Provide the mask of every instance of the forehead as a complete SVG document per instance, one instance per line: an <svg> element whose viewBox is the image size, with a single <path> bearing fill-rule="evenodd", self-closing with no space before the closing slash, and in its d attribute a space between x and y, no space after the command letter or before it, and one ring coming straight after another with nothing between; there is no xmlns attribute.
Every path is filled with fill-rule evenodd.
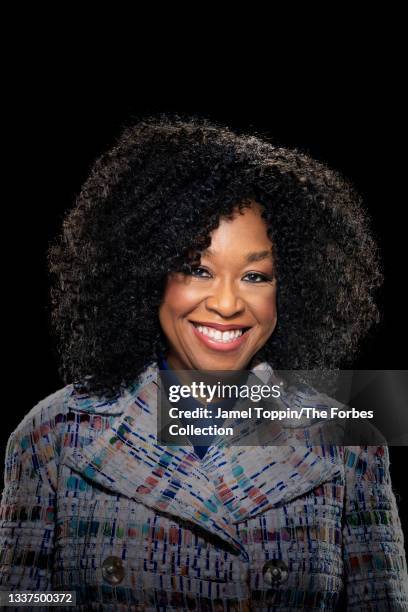
<svg viewBox="0 0 408 612"><path fill-rule="evenodd" d="M249 252L262 252L264 258L266 250L266 256L271 255L271 250L272 244L267 232L267 226L261 215L261 210L259 206L251 206L251 208L244 209L242 213L237 211L231 218L221 218L218 226L211 234L211 243L208 249L202 252L204 256L214 257L218 254L224 255L232 251L235 255L242 255L246 256Z"/></svg>

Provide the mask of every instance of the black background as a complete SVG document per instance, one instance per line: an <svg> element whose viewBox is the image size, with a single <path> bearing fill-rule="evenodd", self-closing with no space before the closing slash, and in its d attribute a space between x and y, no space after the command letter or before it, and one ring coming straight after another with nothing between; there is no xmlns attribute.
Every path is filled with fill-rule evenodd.
<svg viewBox="0 0 408 612"><path fill-rule="evenodd" d="M387 68L368 70L363 61L351 75L349 67L331 66L327 81L325 71L312 64L288 66L284 80L277 79L273 62L261 74L257 74L252 64L238 64L218 72L193 65L181 75L163 59L161 64L141 69L140 57L124 74L115 65L101 66L89 61L80 72L68 63L64 70L36 62L31 63L17 76L18 84L11 97L12 107L5 120L12 132L12 148L6 153L11 163L12 196L3 203L3 211L11 212L11 220L3 224L3 242L9 239L3 263L4 277L3 298L10 311L3 319L5 378L3 382L3 417L0 438L2 463L6 440L14 427L35 403L62 386L49 332L46 251L48 242L58 231L64 211L70 207L94 159L114 142L124 122L156 111L172 111L187 115L195 113L223 122L238 130L254 129L271 137L279 144L298 147L339 170L352 181L362 195L373 220L373 230L380 246L384 265L385 285L381 303L383 320L374 337L367 341L355 367L375 369L406 369L406 246L404 161L399 144L403 116L398 77L391 77ZM406 533L408 522L408 492L405 475L408 453L406 448L391 448L392 479Z"/></svg>

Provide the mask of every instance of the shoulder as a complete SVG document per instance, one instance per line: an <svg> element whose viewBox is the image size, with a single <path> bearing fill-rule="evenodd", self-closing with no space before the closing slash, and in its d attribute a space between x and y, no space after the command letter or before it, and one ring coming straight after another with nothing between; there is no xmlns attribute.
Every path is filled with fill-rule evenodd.
<svg viewBox="0 0 408 612"><path fill-rule="evenodd" d="M5 478L10 480L23 472L29 474L33 471L40 472L47 465L53 463L60 450L59 429L59 424L66 421L66 416L70 409L69 405L72 400L73 385L66 385L47 396L38 402L28 411L8 437L5 453Z"/></svg>
<svg viewBox="0 0 408 612"><path fill-rule="evenodd" d="M10 435L10 438L22 438L27 435L31 436L31 443L36 443L43 437L58 432L59 425L67 421L73 413L89 413L99 415L113 416L122 414L128 402L157 379L157 366L154 362L148 366L132 384L122 388L115 397L102 397L87 393L80 393L72 383L65 386L50 394L35 404L22 419Z"/></svg>
<svg viewBox="0 0 408 612"><path fill-rule="evenodd" d="M58 415L68 412L72 403L74 390L72 384L65 386L50 394L35 404L25 415L10 435L10 437L21 437L27 434L44 433L49 431L58 420Z"/></svg>
<svg viewBox="0 0 408 612"><path fill-rule="evenodd" d="M88 393L80 393L72 383L65 386L50 394L35 404L23 418L9 437L23 435L29 433L39 436L50 433L58 428L59 424L69 418L70 413L83 412L108 416L122 414L127 403L153 382L157 380L157 365L152 362L132 384L121 388L116 397L102 397Z"/></svg>
<svg viewBox="0 0 408 612"><path fill-rule="evenodd" d="M390 462L389 449L387 445L382 444L380 445L348 446L344 447L344 461L346 477L357 486L370 483L383 486L391 485L390 474Z"/></svg>
<svg viewBox="0 0 408 612"><path fill-rule="evenodd" d="M27 489L29 483L34 487L38 478L44 483L48 483L52 488L56 488L57 478L57 458L60 448L58 432L58 423L64 421L64 413L68 411L67 401L72 391L72 386L68 385L47 396L33 406L11 433L8 438L5 454L4 469L4 484L14 489L21 486L23 490L27 490L21 485L23 481Z"/></svg>

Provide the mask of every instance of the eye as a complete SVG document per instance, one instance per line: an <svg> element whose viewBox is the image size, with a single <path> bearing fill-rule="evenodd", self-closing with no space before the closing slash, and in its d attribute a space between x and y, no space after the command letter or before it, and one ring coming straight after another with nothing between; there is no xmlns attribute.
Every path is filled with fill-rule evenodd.
<svg viewBox="0 0 408 612"><path fill-rule="evenodd" d="M247 280L247 282L255 283L266 282L271 282L273 279L273 277L263 274L255 272L248 272L243 278L243 280Z"/></svg>
<svg viewBox="0 0 408 612"><path fill-rule="evenodd" d="M203 267L199 266L200 267L192 268L190 274L192 276L193 276L201 278L210 278L211 276L209 271Z"/></svg>

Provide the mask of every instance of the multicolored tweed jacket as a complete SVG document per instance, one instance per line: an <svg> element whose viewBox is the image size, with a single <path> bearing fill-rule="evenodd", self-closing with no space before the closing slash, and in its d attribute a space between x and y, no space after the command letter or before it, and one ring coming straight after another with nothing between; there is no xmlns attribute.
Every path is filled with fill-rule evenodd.
<svg viewBox="0 0 408 612"><path fill-rule="evenodd" d="M153 363L132 387L127 388L116 400L107 401L79 394L70 384L43 400L28 413L10 437L6 450L5 480L0 517L0 590L76 590L78 610L198 610L202 611L293 610L408 610L407 577L401 528L389 474L388 447L345 447L251 446L228 447L215 441L201 461L191 446L163 447L157 443L157 366ZM267 363L257 367L269 371Z"/></svg>

